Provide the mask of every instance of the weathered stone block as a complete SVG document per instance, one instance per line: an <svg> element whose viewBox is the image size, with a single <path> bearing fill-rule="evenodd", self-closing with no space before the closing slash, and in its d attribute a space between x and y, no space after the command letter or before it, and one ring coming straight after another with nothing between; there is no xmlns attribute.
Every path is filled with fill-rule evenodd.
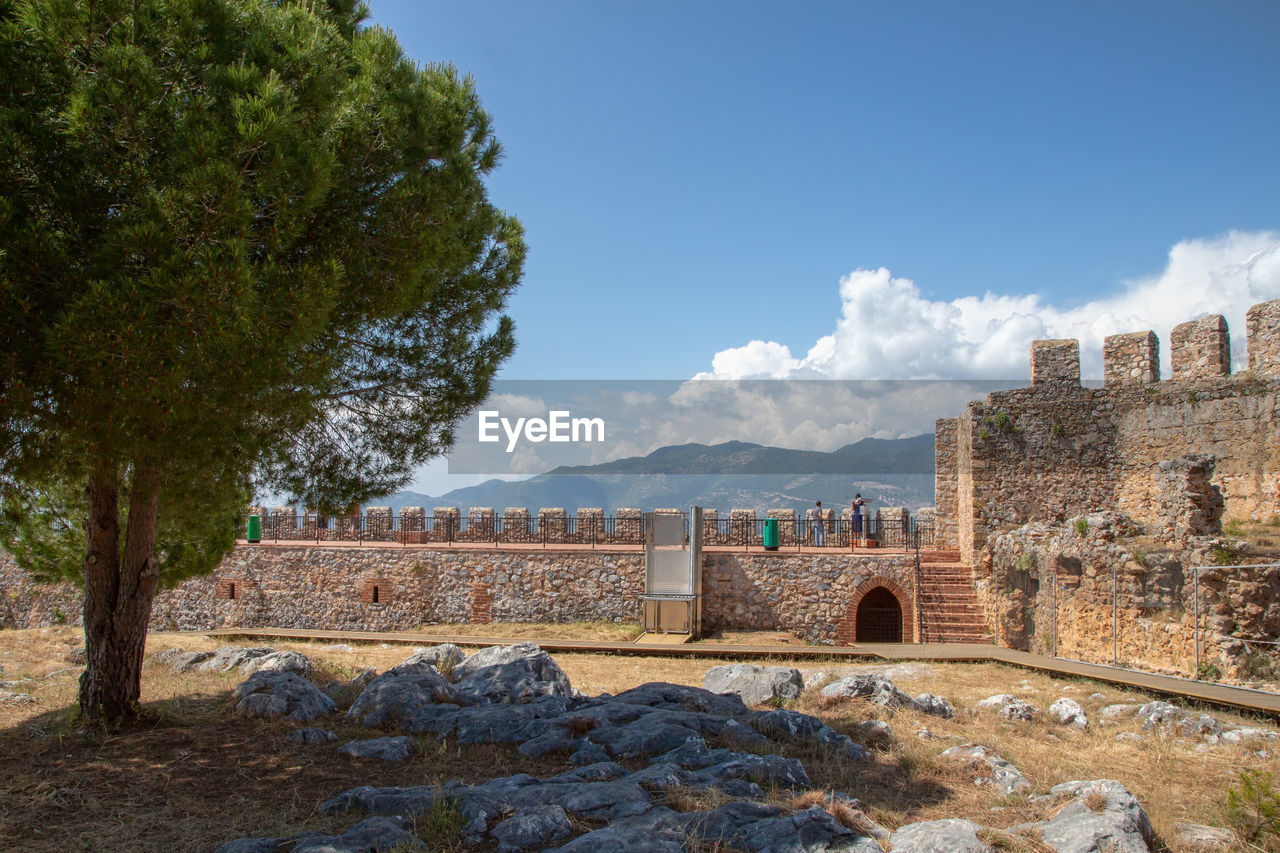
<svg viewBox="0 0 1280 853"><path fill-rule="evenodd" d="M1246 312L1246 324L1248 359L1248 370L1256 376L1280 376L1280 299L1254 305Z"/></svg>
<svg viewBox="0 0 1280 853"><path fill-rule="evenodd" d="M1032 386L1048 384L1068 384L1079 385L1080 375L1079 341L1072 339L1034 340L1031 347L1031 382Z"/></svg>
<svg viewBox="0 0 1280 853"><path fill-rule="evenodd" d="M1225 318L1221 315L1211 315L1177 325L1173 328L1170 338L1171 359L1173 378L1181 380L1214 379L1231 373L1229 332Z"/></svg>
<svg viewBox="0 0 1280 853"><path fill-rule="evenodd" d="M1107 336L1104 341L1103 355L1105 384L1109 386L1155 383L1159 381L1159 341L1153 330Z"/></svg>

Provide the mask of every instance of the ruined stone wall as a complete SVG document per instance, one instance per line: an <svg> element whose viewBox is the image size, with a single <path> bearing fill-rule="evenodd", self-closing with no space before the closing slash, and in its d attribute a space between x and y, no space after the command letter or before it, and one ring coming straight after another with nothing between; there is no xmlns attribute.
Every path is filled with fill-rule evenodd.
<svg viewBox="0 0 1280 853"><path fill-rule="evenodd" d="M1086 515L1060 526L1035 523L993 537L976 572L978 595L999 645L1062 657L1176 675L1246 683L1278 673L1274 644L1280 636L1280 568L1270 565L1218 566L1212 564L1233 543L1218 536L1187 537L1164 547L1121 514L1108 512ZM1199 569L1199 584L1192 583L1193 570ZM1195 627L1199 592L1199 632Z"/></svg>
<svg viewBox="0 0 1280 853"><path fill-rule="evenodd" d="M1224 493L1226 518L1268 519L1280 511L1280 299L1249 309L1250 372L1230 375L1229 332L1220 315L1180 324L1171 337L1172 380L1159 381L1159 342L1151 331L1108 337L1104 347L1105 388L1083 388L1079 380L1079 349L1076 341L1036 341L1031 348L1032 383L1029 388L998 392L970 404L952 426L951 419L938 420L935 430L939 530L954 530L964 559L974 561L989 535L1034 521L1055 521L1100 509L1118 509L1142 522L1158 521L1160 463L1189 454L1211 455L1216 461L1215 482Z"/></svg>
<svg viewBox="0 0 1280 853"><path fill-rule="evenodd" d="M50 626L63 624L82 625L83 598L79 589L71 583L51 584L37 584L24 572L17 567L11 554L0 551L0 628L25 628Z"/></svg>

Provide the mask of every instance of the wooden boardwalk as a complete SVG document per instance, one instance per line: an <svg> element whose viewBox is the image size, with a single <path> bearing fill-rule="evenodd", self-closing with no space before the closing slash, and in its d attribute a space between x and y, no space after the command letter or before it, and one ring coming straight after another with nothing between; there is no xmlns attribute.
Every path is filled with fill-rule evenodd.
<svg viewBox="0 0 1280 853"><path fill-rule="evenodd" d="M462 646L485 646L532 642L549 652L602 653L606 654L751 659L892 660L978 662L996 662L1062 676L1087 678L1163 695L1181 697L1209 704L1280 717L1280 694L1051 657L985 644L860 644L851 646L759 645L654 642L608 643L593 641L403 633L271 628L227 628L187 633L205 636L263 637L315 641L427 645L450 642Z"/></svg>

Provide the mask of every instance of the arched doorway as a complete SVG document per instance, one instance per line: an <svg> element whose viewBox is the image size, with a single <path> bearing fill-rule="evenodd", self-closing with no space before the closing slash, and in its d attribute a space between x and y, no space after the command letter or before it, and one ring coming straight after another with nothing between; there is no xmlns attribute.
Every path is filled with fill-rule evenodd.
<svg viewBox="0 0 1280 853"><path fill-rule="evenodd" d="M885 587L876 587L865 594L857 605L856 618L856 643L901 643L903 639L903 616L902 609L896 596Z"/></svg>

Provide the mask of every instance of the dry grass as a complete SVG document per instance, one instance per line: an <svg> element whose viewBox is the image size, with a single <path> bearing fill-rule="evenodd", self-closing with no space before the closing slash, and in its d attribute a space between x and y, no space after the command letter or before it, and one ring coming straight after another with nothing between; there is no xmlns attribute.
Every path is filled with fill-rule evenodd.
<svg viewBox="0 0 1280 853"><path fill-rule="evenodd" d="M1223 531L1226 535L1243 540L1249 545L1249 557L1266 557L1273 558L1280 557L1280 516L1274 516L1266 521L1236 519L1228 521L1223 525Z"/></svg>
<svg viewBox="0 0 1280 853"><path fill-rule="evenodd" d="M351 764L330 748L294 744L283 739L291 725L235 717L228 692L242 679L237 673L172 675L166 670L145 670L143 688L144 722L111 736L93 736L78 723L73 712L79 669L65 659L82 641L74 628L0 632L0 681L30 679L8 689L32 693L39 703L0 705L0 850L208 850L239 835L287 835L306 829L344 830L354 822L353 816L328 817L314 811L320 802L353 785L433 785L448 779L474 781L517 772L547 775L566 769L561 758L530 760L505 747L461 747L425 738L405 765ZM1004 797L990 787L975 785L969 768L938 756L949 746L973 740L995 749L1031 779L1035 795L1073 779L1114 778L1138 795L1160 836L1171 843L1177 821L1226 825L1225 794L1243 769L1274 770L1276 762L1240 745L1199 749L1192 741L1146 734L1137 742L1116 742L1116 733L1136 730L1132 721L1101 726L1098 708L1113 702L1143 703L1152 697L1090 682L1064 680L992 664L931 664L896 668L891 676L904 691L943 694L961 710L994 693L1010 692L1043 709L1064 694L1082 703L1095 725L1083 733L1042 721L1016 724L964 711L951 722L906 711L888 712L859 699L823 705L812 691L792 707L821 716L835 728L858 739L857 724L872 718L888 721L897 735L891 748L874 750L874 763L853 766L829 751L780 747L778 751L802 759L816 787L811 799L836 789L860 800L866 816L890 829L914 821L964 816L990 828L989 843L1001 850L1040 853L1038 840L1010 832L1011 826L1048 816L1063 804ZM700 685L705 671L721 661L558 653L556 657L574 685L588 694L616 693L650 680ZM317 681L349 677L367 665L382 671L406 658L410 647L353 644L350 652L326 643L275 642L275 648L300 650L318 664ZM220 639L157 633L149 638L148 653L178 646L192 651L226 644ZM671 807L694 811L719 805L708 791L667 792ZM769 662L827 672L831 678L870 668L862 665L779 660ZM371 734L335 718L327 720L343 741ZM1261 723L1213 710L1222 722ZM798 807L792 792L777 791L776 801ZM921 740L914 733L927 726L937 739Z"/></svg>
<svg viewBox="0 0 1280 853"><path fill-rule="evenodd" d="M631 643L644 632L637 623L623 622L593 621L583 622L546 624L542 623L498 622L477 624L457 623L439 623L425 624L407 633L417 633L429 636L443 636L463 638L474 637L502 639L512 639L534 637L551 640L587 640L612 643Z"/></svg>

